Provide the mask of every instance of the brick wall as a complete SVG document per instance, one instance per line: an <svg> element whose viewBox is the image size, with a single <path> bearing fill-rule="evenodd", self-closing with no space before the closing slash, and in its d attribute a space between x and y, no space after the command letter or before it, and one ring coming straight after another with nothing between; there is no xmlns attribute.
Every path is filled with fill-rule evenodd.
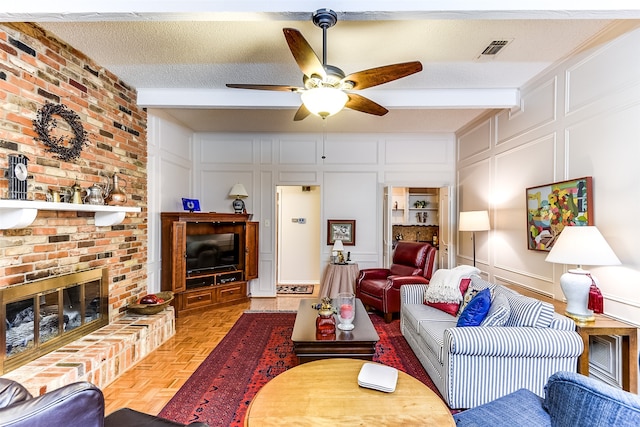
<svg viewBox="0 0 640 427"><path fill-rule="evenodd" d="M28 199L45 201L47 190L71 187L77 181L84 189L95 183L106 183L114 172L118 173L128 198L127 206L142 206L142 213L127 213L123 224L109 227L95 227L92 213L40 211L33 225L23 229L0 231L0 286L9 286L53 276L105 266L109 267L110 306L112 319L125 309L127 304L146 292L147 232L146 209L147 174L146 127L147 113L136 105L137 95L135 90L84 55L34 24L24 23L0 23L0 198L8 198L7 166L9 154L25 154L29 160ZM70 161L58 160L42 142L34 139L37 135L33 123L38 111L47 101L54 104L63 104L78 115L88 136L88 142L77 159ZM61 136L70 132L61 118L54 135Z"/></svg>

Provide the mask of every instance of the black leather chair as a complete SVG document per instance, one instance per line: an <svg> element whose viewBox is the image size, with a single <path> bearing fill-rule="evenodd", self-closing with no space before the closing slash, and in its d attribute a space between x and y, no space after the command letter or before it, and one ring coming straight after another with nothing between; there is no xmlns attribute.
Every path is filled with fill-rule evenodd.
<svg viewBox="0 0 640 427"><path fill-rule="evenodd" d="M105 427L149 427L186 426L175 422L126 408L117 411L104 418L104 396L99 388L88 382L76 382L34 398L23 386L16 382L11 380L0 378L0 427L56 427L60 426ZM189 427L208 427L205 423L191 423Z"/></svg>

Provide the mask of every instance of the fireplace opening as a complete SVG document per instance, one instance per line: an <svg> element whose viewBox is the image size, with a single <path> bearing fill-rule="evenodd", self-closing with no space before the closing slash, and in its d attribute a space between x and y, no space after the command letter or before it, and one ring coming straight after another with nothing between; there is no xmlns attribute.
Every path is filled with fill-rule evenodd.
<svg viewBox="0 0 640 427"><path fill-rule="evenodd" d="M11 287L0 289L0 313L3 321L0 326L0 347L2 354L2 369L3 374L75 340L108 324L108 269L96 269L91 271L80 272Z"/></svg>

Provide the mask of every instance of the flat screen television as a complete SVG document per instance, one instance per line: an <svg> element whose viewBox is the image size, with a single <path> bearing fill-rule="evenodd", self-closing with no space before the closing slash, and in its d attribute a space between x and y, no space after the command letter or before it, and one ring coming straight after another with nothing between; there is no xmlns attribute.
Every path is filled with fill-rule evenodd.
<svg viewBox="0 0 640 427"><path fill-rule="evenodd" d="M195 234L186 236L186 256L187 274L192 274L202 272L231 269L237 269L240 261L240 236L236 233L221 233L217 234Z"/></svg>

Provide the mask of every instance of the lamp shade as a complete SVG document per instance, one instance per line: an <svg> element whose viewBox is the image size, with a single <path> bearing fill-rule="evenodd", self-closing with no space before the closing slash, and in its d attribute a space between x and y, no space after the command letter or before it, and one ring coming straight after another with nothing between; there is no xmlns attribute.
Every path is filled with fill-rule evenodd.
<svg viewBox="0 0 640 427"><path fill-rule="evenodd" d="M319 87L317 88L310 89L302 93L301 98L304 105L312 114L325 118L335 114L342 110L348 100L348 95L341 90L328 87Z"/></svg>
<svg viewBox="0 0 640 427"><path fill-rule="evenodd" d="M605 265L619 265L621 263L596 226L565 226L544 261L554 263L564 264L602 266Z"/></svg>
<svg viewBox="0 0 640 427"><path fill-rule="evenodd" d="M342 240L339 239L334 241L333 249L331 250L336 251L343 251L344 249L343 243Z"/></svg>
<svg viewBox="0 0 640 427"><path fill-rule="evenodd" d="M248 194L243 184L238 183L234 185L233 186L230 191L229 194L230 197L241 198L248 197Z"/></svg>
<svg viewBox="0 0 640 427"><path fill-rule="evenodd" d="M484 210L485 211L474 211L460 212L459 224L458 231L483 231L490 230L490 224L489 220L488 211Z"/></svg>

